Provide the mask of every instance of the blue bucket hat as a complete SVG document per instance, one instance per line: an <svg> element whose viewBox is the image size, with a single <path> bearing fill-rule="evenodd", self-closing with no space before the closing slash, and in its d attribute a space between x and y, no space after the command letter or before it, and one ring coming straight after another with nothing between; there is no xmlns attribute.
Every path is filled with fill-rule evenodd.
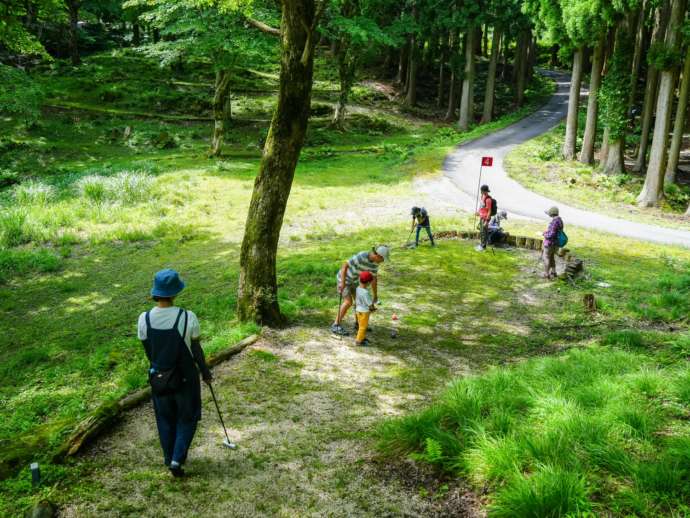
<svg viewBox="0 0 690 518"><path fill-rule="evenodd" d="M151 295L159 297L173 297L180 293L185 288L185 283L180 278L177 271L170 269L164 269L157 272L154 277L153 287L151 290Z"/></svg>

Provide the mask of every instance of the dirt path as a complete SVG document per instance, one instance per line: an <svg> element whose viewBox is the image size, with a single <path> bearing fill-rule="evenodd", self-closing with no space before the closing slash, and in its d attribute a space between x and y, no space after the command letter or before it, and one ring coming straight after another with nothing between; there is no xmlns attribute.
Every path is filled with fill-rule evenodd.
<svg viewBox="0 0 690 518"><path fill-rule="evenodd" d="M547 220L544 210L553 205L558 205L566 223L646 241L690 247L690 231L679 230L622 220L568 206L530 191L509 177L503 166L503 159L514 147L551 129L561 121L566 114L569 86L569 75L545 72L554 78L558 86L557 91L545 106L530 116L504 129L458 147L445 159L444 174L457 192L456 199L465 201L463 208L473 211L479 176L479 165L482 156L494 156L494 165L490 168L484 168L482 182L490 185L492 193L499 202L500 206L510 213L536 220ZM447 185L442 194L449 197Z"/></svg>

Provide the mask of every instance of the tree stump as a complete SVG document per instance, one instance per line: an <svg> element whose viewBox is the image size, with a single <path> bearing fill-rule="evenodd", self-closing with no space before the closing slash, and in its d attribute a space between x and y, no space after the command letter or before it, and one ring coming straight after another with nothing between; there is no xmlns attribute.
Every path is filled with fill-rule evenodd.
<svg viewBox="0 0 690 518"><path fill-rule="evenodd" d="M597 310L597 306L596 301L594 294L589 293L591 294L585 294L583 298L583 300L584 306L586 311L590 313L594 312Z"/></svg>

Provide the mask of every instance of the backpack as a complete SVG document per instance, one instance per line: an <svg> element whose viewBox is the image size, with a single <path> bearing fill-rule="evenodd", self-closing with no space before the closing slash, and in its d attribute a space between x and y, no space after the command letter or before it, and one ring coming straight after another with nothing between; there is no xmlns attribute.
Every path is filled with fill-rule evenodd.
<svg viewBox="0 0 690 518"><path fill-rule="evenodd" d="M557 238L557 244L559 248L562 248L566 246L568 242L568 237L562 229L558 231Z"/></svg>
<svg viewBox="0 0 690 518"><path fill-rule="evenodd" d="M488 197L491 198L492 202L491 211L491 216L495 216L497 213L497 203L496 199L490 196Z"/></svg>

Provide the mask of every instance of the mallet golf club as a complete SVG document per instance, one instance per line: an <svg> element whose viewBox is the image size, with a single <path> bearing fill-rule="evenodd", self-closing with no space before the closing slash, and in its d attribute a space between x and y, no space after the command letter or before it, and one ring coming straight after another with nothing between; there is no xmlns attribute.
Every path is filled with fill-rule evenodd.
<svg viewBox="0 0 690 518"><path fill-rule="evenodd" d="M227 430L225 426L221 412L211 383L208 383L208 386L212 395L213 400L225 435L222 445L226 447L233 450L237 448L236 444L230 441Z"/></svg>

